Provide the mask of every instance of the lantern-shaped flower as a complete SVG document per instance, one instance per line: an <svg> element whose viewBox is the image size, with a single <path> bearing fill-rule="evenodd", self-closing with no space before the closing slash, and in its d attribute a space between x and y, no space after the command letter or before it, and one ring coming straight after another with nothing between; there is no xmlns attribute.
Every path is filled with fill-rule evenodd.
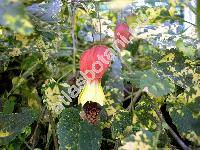
<svg viewBox="0 0 200 150"><path fill-rule="evenodd" d="M121 49L127 48L128 45L131 39L132 34L131 33L129 27L126 23L121 23L117 24L117 25L115 29L115 43L116 43L118 48Z"/></svg>
<svg viewBox="0 0 200 150"><path fill-rule="evenodd" d="M82 91L79 96L78 103L82 105L86 114L86 118L90 123L95 124L96 122L96 117L99 112L99 106L104 106L103 105L106 99L103 90L101 86L101 79L104 74L107 70L110 65L111 59L111 54L108 47L101 45L96 45L98 46L94 46L87 50L83 53L80 59L80 71L82 75L86 80L86 83ZM98 107L97 104L99 105Z"/></svg>

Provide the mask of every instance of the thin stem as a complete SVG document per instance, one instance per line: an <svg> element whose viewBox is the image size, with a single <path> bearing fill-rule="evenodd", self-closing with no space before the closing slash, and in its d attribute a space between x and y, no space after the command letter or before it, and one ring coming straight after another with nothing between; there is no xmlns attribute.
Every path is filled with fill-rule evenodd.
<svg viewBox="0 0 200 150"><path fill-rule="evenodd" d="M32 137L32 148L31 149L33 150L35 147L36 143L37 131L39 126L39 122L37 122L36 129L35 127L34 133Z"/></svg>
<svg viewBox="0 0 200 150"><path fill-rule="evenodd" d="M171 134L177 142L182 148L184 150L190 150L190 149L181 139L174 131L168 124L165 120L161 112L155 108L155 105L151 99L149 99L149 100L154 108L154 110L159 118L161 122L167 123L166 124Z"/></svg>
<svg viewBox="0 0 200 150"><path fill-rule="evenodd" d="M121 101L123 102L133 97L137 92L133 92L135 93L130 93L130 95L124 98L125 99Z"/></svg>
<svg viewBox="0 0 200 150"><path fill-rule="evenodd" d="M120 140L118 138L115 143L114 150L118 150L118 149L120 145Z"/></svg>
<svg viewBox="0 0 200 150"><path fill-rule="evenodd" d="M55 149L55 150L59 150L59 146L56 132L56 126L53 118L50 112L49 111L50 122L52 129L53 138Z"/></svg>
<svg viewBox="0 0 200 150"><path fill-rule="evenodd" d="M124 86L124 91L129 94L131 94L130 90L129 92Z"/></svg>
<svg viewBox="0 0 200 150"><path fill-rule="evenodd" d="M115 141L110 139L102 138L101 137L102 140L107 141L113 143L115 143Z"/></svg>
<svg viewBox="0 0 200 150"><path fill-rule="evenodd" d="M131 100L131 104L129 105L127 109L130 111L132 110L133 103L134 105L138 99L141 95L142 94L142 90L138 90L135 94L134 98Z"/></svg>
<svg viewBox="0 0 200 150"><path fill-rule="evenodd" d="M198 38L200 38L200 14L199 16L200 12L200 0L197 0L196 3L196 13L197 11L196 15L197 29L198 34Z"/></svg>
<svg viewBox="0 0 200 150"><path fill-rule="evenodd" d="M99 5L97 4L95 5L96 7L98 17L99 27L100 34L99 32L100 36L100 44L102 42L101 29L102 31L101 27L101 23L99 11Z"/></svg>
<svg viewBox="0 0 200 150"><path fill-rule="evenodd" d="M34 142L36 142L37 132L39 125L39 121L40 123L41 117L42 119L46 109L44 108L42 108L40 117L39 118L37 122L37 124L34 131L32 138L31 136L32 142L32 148L31 149L33 150L35 147L36 143Z"/></svg>
<svg viewBox="0 0 200 150"><path fill-rule="evenodd" d="M75 23L76 9L76 3L73 3L75 4L71 7L73 7L72 10L72 15L71 20L72 26L71 24L72 28L72 31L71 31L73 43L73 67L74 65L73 69L73 73L77 72L76 71L76 45L75 30Z"/></svg>
<svg viewBox="0 0 200 150"><path fill-rule="evenodd" d="M48 142L47 141L44 149L46 150L49 150L49 147L52 141L52 137L51 136Z"/></svg>
<svg viewBox="0 0 200 150"><path fill-rule="evenodd" d="M161 15L161 18L166 19L164 18L170 19L179 20L177 21L185 22L196 27L197 25L183 19L184 18L176 17L172 18L167 16L168 17L162 17Z"/></svg>
<svg viewBox="0 0 200 150"><path fill-rule="evenodd" d="M83 3L90 2L94 2L94 0L79 0L78 3L80 3L85 2ZM95 1L99 3L106 2L110 2L112 0L101 0L99 1ZM74 3L72 2L66 2L69 3Z"/></svg>
<svg viewBox="0 0 200 150"><path fill-rule="evenodd" d="M9 93L8 92L7 97L8 97L20 86L24 83L24 81L23 79L27 78L28 74L34 70L41 61L40 59L39 61L38 61L25 72L21 75L19 76L21 77L19 81L15 87L11 89Z"/></svg>
<svg viewBox="0 0 200 150"><path fill-rule="evenodd" d="M134 102L133 101L133 95L134 97L133 92L133 86L132 88L131 101L131 102L130 106L131 104L130 111L134 110L133 109L133 103L136 103ZM136 93L135 96L137 93L136 91Z"/></svg>
<svg viewBox="0 0 200 150"><path fill-rule="evenodd" d="M159 149L157 147L159 139L160 133L161 135L162 126L162 122L161 122L158 127L159 127L158 131L156 135L156 139L155 137L153 144L153 148L156 150Z"/></svg>
<svg viewBox="0 0 200 150"><path fill-rule="evenodd" d="M197 25L192 23L185 20L180 20L187 23L191 25L196 27Z"/></svg>
<svg viewBox="0 0 200 150"><path fill-rule="evenodd" d="M69 71L61 76L57 81L57 83L58 83L72 71L73 70L69 70Z"/></svg>
<svg viewBox="0 0 200 150"><path fill-rule="evenodd" d="M24 142L24 143L29 150L32 150L31 146L25 141Z"/></svg>

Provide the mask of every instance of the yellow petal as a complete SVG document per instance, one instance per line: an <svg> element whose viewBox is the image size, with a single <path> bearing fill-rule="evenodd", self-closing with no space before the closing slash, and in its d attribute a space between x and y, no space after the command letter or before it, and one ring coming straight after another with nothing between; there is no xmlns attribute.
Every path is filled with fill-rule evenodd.
<svg viewBox="0 0 200 150"><path fill-rule="evenodd" d="M79 96L78 100L78 104L82 104L82 106L87 102L95 102L101 105L102 107L106 99L105 100L105 96L100 82L96 81L92 81L94 82L87 82Z"/></svg>

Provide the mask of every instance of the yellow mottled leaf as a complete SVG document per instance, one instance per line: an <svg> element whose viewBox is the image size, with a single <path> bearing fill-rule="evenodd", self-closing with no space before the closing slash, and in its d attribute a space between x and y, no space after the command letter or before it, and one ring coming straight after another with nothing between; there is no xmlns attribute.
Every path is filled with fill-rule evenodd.
<svg viewBox="0 0 200 150"><path fill-rule="evenodd" d="M111 106L107 108L106 109L107 115L110 116L114 115L116 113L116 109L112 106Z"/></svg>
<svg viewBox="0 0 200 150"><path fill-rule="evenodd" d="M56 81L52 78L45 81L46 84L43 86L45 86L44 97L43 101L45 102L49 110L51 110L54 115L57 115L61 113L64 108L64 104L63 106L64 101L61 97L61 93L59 88L57 84L56 85Z"/></svg>
<svg viewBox="0 0 200 150"><path fill-rule="evenodd" d="M0 131L0 138L5 137L12 135L12 133L5 131Z"/></svg>
<svg viewBox="0 0 200 150"><path fill-rule="evenodd" d="M173 62L174 58L175 58L175 54L171 53L168 54L161 59L158 63L172 62Z"/></svg>
<svg viewBox="0 0 200 150"><path fill-rule="evenodd" d="M23 42L22 43L22 45L23 47L27 45L29 41L29 39L25 36L21 34L16 34L16 40Z"/></svg>

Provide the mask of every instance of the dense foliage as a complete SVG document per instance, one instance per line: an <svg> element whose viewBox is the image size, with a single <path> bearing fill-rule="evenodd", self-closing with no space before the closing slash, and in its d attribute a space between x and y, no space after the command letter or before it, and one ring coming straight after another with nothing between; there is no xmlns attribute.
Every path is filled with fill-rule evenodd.
<svg viewBox="0 0 200 150"><path fill-rule="evenodd" d="M200 32L200 5L200 1L197 0L197 8L188 0L151 1L147 0L143 2L128 0L114 0L110 1L92 0L0 0L0 149L5 150L40 149L61 149L84 150L113 149L126 150L139 149L143 150L150 149L195 149L200 148L200 65L200 42L199 38ZM98 113L85 116L84 112L93 113L89 107L84 107L78 103L78 94L70 95L69 89L78 82L81 76L79 72L79 60L84 51L95 45L104 45L110 48L115 58L101 80L103 89L103 93L97 93L91 88L91 94L100 97L92 101L98 103L104 92L106 100L103 105L95 108ZM117 31L131 39L128 44L123 45L117 44L120 50L113 46L116 40L122 38L115 32ZM185 8L194 13L196 24L184 20L183 12ZM91 117L96 117L98 114L100 118L92 118L96 122L91 125ZM185 22L189 26L185 29ZM131 34L126 32L130 28ZM87 55L88 59L93 56ZM100 91L102 89L98 84Z"/></svg>

